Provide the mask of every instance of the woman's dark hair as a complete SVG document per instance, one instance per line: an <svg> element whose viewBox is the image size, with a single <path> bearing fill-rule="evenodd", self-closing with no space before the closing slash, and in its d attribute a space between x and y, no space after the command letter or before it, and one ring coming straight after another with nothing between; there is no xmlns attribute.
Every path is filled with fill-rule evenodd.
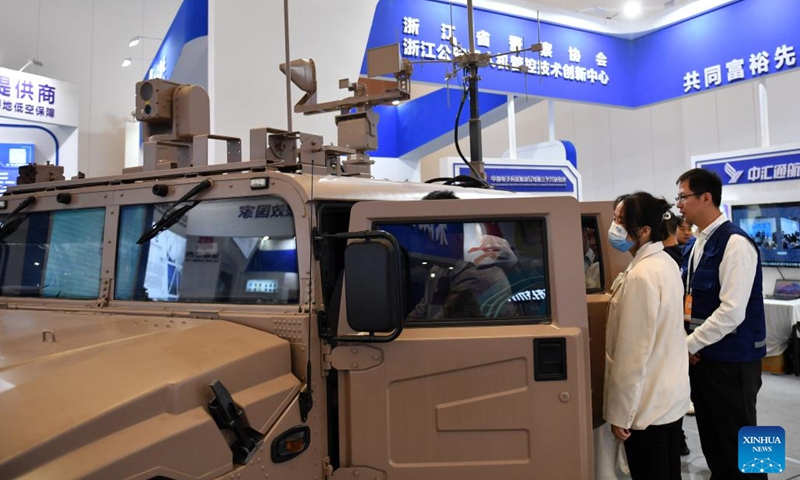
<svg viewBox="0 0 800 480"><path fill-rule="evenodd" d="M664 213L664 222L667 228L668 236L676 235L678 227L683 223L683 217L679 216L670 210Z"/></svg>
<svg viewBox="0 0 800 480"><path fill-rule="evenodd" d="M635 238L634 232L648 225L651 230L650 240L654 242L666 239L669 235L665 214L670 211L672 205L662 197L658 198L646 192L639 191L627 196L622 199L624 215L624 226L630 235Z"/></svg>
<svg viewBox="0 0 800 480"><path fill-rule="evenodd" d="M433 200L444 199L460 199L453 191L447 190L437 190L429 193L422 198L424 200L428 200L435 199Z"/></svg>

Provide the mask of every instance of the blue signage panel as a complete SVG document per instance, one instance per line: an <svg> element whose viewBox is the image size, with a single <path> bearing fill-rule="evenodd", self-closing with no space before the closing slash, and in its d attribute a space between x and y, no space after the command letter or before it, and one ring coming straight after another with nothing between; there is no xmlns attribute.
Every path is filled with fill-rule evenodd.
<svg viewBox="0 0 800 480"><path fill-rule="evenodd" d="M533 166L499 165L485 164L485 172L488 183L498 189L511 191L524 192L573 193L576 187L566 172L566 168ZM463 165L455 165L456 174L470 176L470 169Z"/></svg>
<svg viewBox="0 0 800 480"><path fill-rule="evenodd" d="M544 48L541 53L508 54L493 59L490 66L481 69L481 89L568 99L590 102L631 106L633 79L630 69L632 56L629 41L542 22L540 30L536 21L475 8L475 48L484 53L505 53L527 48L541 40ZM413 81L444 83L446 74L453 71L452 59L461 49L468 50L467 14L466 7L437 1L419 0L381 0L377 7L367 47L371 48L400 42L403 57L413 62L439 61L443 63L422 64L414 66ZM459 76L451 81L457 85L460 80L460 72ZM361 73L367 73L365 64Z"/></svg>
<svg viewBox="0 0 800 480"><path fill-rule="evenodd" d="M34 157L35 145L29 144L0 143L0 193L5 192L9 186L15 186L18 175L18 167L33 163Z"/></svg>
<svg viewBox="0 0 800 480"><path fill-rule="evenodd" d="M528 93L539 96L629 107L637 107L797 68L797 50L800 46L800 29L795 27L800 14L800 2L793 0L742 0L641 37L629 40L542 22L540 29L536 21L475 8L475 46L479 52L502 53L525 48L541 40L543 51L539 54L530 53L505 55L493 59L491 65L480 70L482 90L513 93ZM379 0L368 43L369 48L400 42L403 57L414 62L441 62L415 65L413 80L443 84L448 73L453 73L452 57L469 46L466 8L435 0ZM461 80L460 71L450 82L458 85Z"/></svg>
<svg viewBox="0 0 800 480"><path fill-rule="evenodd" d="M796 48L800 48L800 31L797 27L797 21L800 17L800 2L793 0L743 0L637 39L633 41L633 65L637 78L634 84L635 98L634 105L639 106L687 95L796 68Z"/></svg>
<svg viewBox="0 0 800 480"><path fill-rule="evenodd" d="M734 157L696 162L696 166L716 172L720 177L724 185L739 185L788 180L800 180L800 150L789 150L791 151L777 152L755 156Z"/></svg>

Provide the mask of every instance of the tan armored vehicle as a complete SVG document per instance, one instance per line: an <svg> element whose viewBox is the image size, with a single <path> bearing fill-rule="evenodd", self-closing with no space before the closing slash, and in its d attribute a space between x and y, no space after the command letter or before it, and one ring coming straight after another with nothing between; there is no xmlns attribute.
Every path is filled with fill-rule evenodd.
<svg viewBox="0 0 800 480"><path fill-rule="evenodd" d="M366 179L363 156L341 165L339 147L323 147L322 138L297 132L254 130L251 161L241 162L236 139L209 135L203 119L176 129L177 113L204 98L196 88L149 80L137 85L137 115L146 122L145 169L117 177L43 182L51 167L33 166L26 172L31 182L13 188L0 200L0 478L63 479L579 479L593 478L592 426L600 423L598 396L592 397L593 370L602 375L602 340L607 286L627 258L612 254L603 233L610 221L610 204L580 204L572 198L531 198L503 191L448 186L460 199L420 200L440 186ZM229 163L204 165L208 138L228 142ZM590 279L580 257L593 230L598 284ZM590 327L599 364L590 369Z"/></svg>

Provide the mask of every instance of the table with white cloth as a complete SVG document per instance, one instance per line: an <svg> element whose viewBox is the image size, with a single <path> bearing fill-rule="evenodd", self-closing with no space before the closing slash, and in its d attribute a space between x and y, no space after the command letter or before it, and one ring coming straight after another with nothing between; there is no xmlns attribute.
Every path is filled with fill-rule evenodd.
<svg viewBox="0 0 800 480"><path fill-rule="evenodd" d="M800 321L800 299L787 301L771 299L764 299L764 303L766 326L767 356L773 356L782 354L787 348L792 334L793 326Z"/></svg>

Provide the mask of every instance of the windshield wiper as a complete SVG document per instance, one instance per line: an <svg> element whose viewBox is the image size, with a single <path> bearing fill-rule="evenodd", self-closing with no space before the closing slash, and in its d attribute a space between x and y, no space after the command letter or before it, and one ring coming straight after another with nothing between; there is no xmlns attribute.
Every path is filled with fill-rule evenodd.
<svg viewBox="0 0 800 480"><path fill-rule="evenodd" d="M199 204L201 201L195 201L190 204L184 205L176 209L177 206L211 187L214 182L210 179L206 179L199 183L190 190L182 197L173 204L153 226L151 229L146 232L136 241L140 245L153 238L176 223L190 210Z"/></svg>
<svg viewBox="0 0 800 480"><path fill-rule="evenodd" d="M36 203L36 196L29 196L19 203L19 204L5 219L0 225L0 241L2 241L13 233L24 222L27 217L21 216L20 214L24 209L33 204Z"/></svg>

